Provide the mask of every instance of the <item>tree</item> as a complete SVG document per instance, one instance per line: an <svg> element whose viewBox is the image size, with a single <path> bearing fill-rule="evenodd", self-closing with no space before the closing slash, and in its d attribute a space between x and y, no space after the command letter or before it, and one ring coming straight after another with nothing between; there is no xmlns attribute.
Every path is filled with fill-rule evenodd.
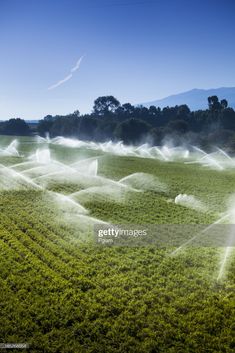
<svg viewBox="0 0 235 353"><path fill-rule="evenodd" d="M211 96L207 98L209 99L208 100L209 110L215 111L219 111L223 109L226 109L228 106L228 101L226 99L222 99L219 103L219 100L217 96Z"/></svg>
<svg viewBox="0 0 235 353"><path fill-rule="evenodd" d="M194 111L192 113L187 105L178 105L161 109L154 106L147 108L143 106L134 106L129 103L121 104L112 96L104 96L96 99L94 103L94 109L92 114L80 115L79 111L63 116L53 116L49 115L39 122L38 127L38 131L42 136L48 131L52 137L59 135L97 141L102 141L120 139L127 143L138 143L143 142L145 137L155 144L159 144L166 134L172 135L181 143L180 139L182 134L186 134L195 140L197 135L197 140L199 144L205 143L209 147L209 133L211 142L219 134L212 135L219 129L235 131L235 112L232 108L228 108L228 103L226 99L219 100L217 96L212 96L208 97L208 101L209 109ZM228 135L223 132L223 143ZM3 123L1 123L1 131L3 131Z"/></svg>
<svg viewBox="0 0 235 353"><path fill-rule="evenodd" d="M48 116L45 116L43 120L46 121L50 122L48 121L54 121L55 119L56 118L51 115L46 115Z"/></svg>
<svg viewBox="0 0 235 353"><path fill-rule="evenodd" d="M111 113L115 113L115 112L119 106L120 108L120 103L115 97L111 96L104 96L97 98L94 102L93 111L95 115L103 116L108 114Z"/></svg>
<svg viewBox="0 0 235 353"><path fill-rule="evenodd" d="M235 130L235 111L231 108L225 108L227 109L223 109L222 114L221 122L224 129Z"/></svg>
<svg viewBox="0 0 235 353"><path fill-rule="evenodd" d="M189 118L190 112L190 110L188 106L186 105L180 105L178 108L177 113L177 117L180 119L185 119L185 120Z"/></svg>
<svg viewBox="0 0 235 353"><path fill-rule="evenodd" d="M1 123L1 127L0 129L2 134L11 135L19 135L23 136L26 135L30 135L30 129L28 125L23 119L18 118L16 119L11 119L7 121Z"/></svg>
<svg viewBox="0 0 235 353"><path fill-rule="evenodd" d="M149 135L151 144L157 146L155 145L160 145L164 136L163 137L163 132L162 128L154 128L150 130L150 134Z"/></svg>
<svg viewBox="0 0 235 353"><path fill-rule="evenodd" d="M223 129L219 129L211 133L207 136L207 141L208 141L210 145L216 144L216 146L218 146L222 147L228 145L232 138L234 134L234 132L230 130Z"/></svg>
<svg viewBox="0 0 235 353"><path fill-rule="evenodd" d="M169 122L167 126L167 130L170 132L178 133L182 134L186 133L189 129L188 123L186 121L182 120L173 120Z"/></svg>
<svg viewBox="0 0 235 353"><path fill-rule="evenodd" d="M50 135L54 137L57 136L73 137L77 137L78 135L78 129L79 121L78 117L73 115L74 114L69 114L71 115L58 117L54 122L49 131Z"/></svg>
<svg viewBox="0 0 235 353"><path fill-rule="evenodd" d="M220 103L222 108L225 109L228 107L228 101L226 99L222 99Z"/></svg>
<svg viewBox="0 0 235 353"><path fill-rule="evenodd" d="M115 135L117 138L122 140L123 142L128 144L133 143L133 144L140 143L141 141L144 137L150 130L151 129L150 125L145 122L144 121L132 118L123 122L118 125L115 131Z"/></svg>
<svg viewBox="0 0 235 353"><path fill-rule="evenodd" d="M158 109L157 107L152 105L152 106L149 107L149 114L152 116L157 116L160 112L161 111L159 107Z"/></svg>
<svg viewBox="0 0 235 353"><path fill-rule="evenodd" d="M131 116L133 113L134 115L135 109L135 107L129 103L126 103L122 105L122 107L124 111L125 114Z"/></svg>
<svg viewBox="0 0 235 353"><path fill-rule="evenodd" d="M94 139L95 137L95 131L97 127L98 119L95 119L95 118L88 115L86 115L80 118L80 120L78 130L78 135L80 139L85 139L83 140L90 139Z"/></svg>
<svg viewBox="0 0 235 353"><path fill-rule="evenodd" d="M48 115L44 117L44 119L39 121L37 129L39 135L42 136L46 136L47 133L50 133L50 130L52 126L55 121L55 118L50 115Z"/></svg>
<svg viewBox="0 0 235 353"><path fill-rule="evenodd" d="M114 133L118 123L119 122L115 119L97 119L97 128L96 128L94 133L94 137L96 141L101 141L114 140L115 138Z"/></svg>
<svg viewBox="0 0 235 353"><path fill-rule="evenodd" d="M75 110L71 115L75 117L80 117L80 111L79 110Z"/></svg>
<svg viewBox="0 0 235 353"><path fill-rule="evenodd" d="M209 110L215 111L216 110L220 110L221 106L220 105L219 100L217 96L209 96L208 98L208 102Z"/></svg>

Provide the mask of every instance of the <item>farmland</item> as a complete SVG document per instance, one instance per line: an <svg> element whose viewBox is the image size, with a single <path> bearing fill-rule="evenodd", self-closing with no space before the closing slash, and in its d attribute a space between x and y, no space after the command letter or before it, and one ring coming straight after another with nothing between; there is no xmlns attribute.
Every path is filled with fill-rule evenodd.
<svg viewBox="0 0 235 353"><path fill-rule="evenodd" d="M93 224L99 221L116 224L202 224L206 226L215 222L227 211L229 197L235 192L235 172L232 168L220 171L175 160L167 162L157 159L115 155L99 150L65 146L44 141L39 142L34 138L19 138L18 153L0 155L1 172L0 189L0 251L1 255L0 276L1 284L0 289L1 321L0 342L29 343L30 352L119 352L234 352L235 346L234 322L235 312L235 257L231 255L223 277L217 281L222 249L214 247L186 247L175 256L168 256L175 248L150 246L99 246L93 238ZM175 198L181 194L194 195L205 207L204 211L174 203ZM4 149L13 139L2 136L0 145ZM124 187L119 181L133 174L138 176L125 179L133 184ZM50 150L50 156L41 152ZM95 175L98 160L98 171Z"/></svg>

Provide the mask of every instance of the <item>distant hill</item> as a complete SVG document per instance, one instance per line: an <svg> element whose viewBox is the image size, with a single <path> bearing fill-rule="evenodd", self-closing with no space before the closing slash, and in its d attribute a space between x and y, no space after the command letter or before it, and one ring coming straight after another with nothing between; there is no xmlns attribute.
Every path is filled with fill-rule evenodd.
<svg viewBox="0 0 235 353"><path fill-rule="evenodd" d="M26 120L25 119L26 123L31 124L38 124L39 120Z"/></svg>
<svg viewBox="0 0 235 353"><path fill-rule="evenodd" d="M153 102L142 103L143 106L148 107L152 105L162 108L168 106L172 106L184 104L187 104L191 110L207 109L208 105L207 104L207 98L213 95L217 95L219 99L226 99L231 107L235 109L235 87L220 87L222 88L210 89L194 89L178 94L169 96L165 98L159 100L151 101Z"/></svg>

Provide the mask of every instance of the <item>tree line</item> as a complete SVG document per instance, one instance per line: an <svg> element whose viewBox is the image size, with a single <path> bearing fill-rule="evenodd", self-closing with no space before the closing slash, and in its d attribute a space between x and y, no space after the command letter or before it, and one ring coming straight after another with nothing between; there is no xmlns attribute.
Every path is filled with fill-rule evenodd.
<svg viewBox="0 0 235 353"><path fill-rule="evenodd" d="M154 106L147 108L143 106L134 106L129 103L121 104L114 96L104 96L96 99L91 114L87 114L81 115L78 110L71 114L63 116L58 115L54 116L48 115L38 122L37 129L37 133L44 137L48 132L51 137L60 136L100 142L110 140L117 141L121 140L127 144L137 144L147 142L153 145L159 145L166 139L173 139L176 144L189 141L197 143L204 147L215 144L233 149L235 149L235 111L229 106L226 99L219 100L217 96L212 96L208 97L208 109L204 110L192 111L185 104L172 107L161 108ZM12 119L8 121L0 123L0 134L29 135L31 130L28 126L22 119Z"/></svg>
<svg viewBox="0 0 235 353"><path fill-rule="evenodd" d="M29 126L23 119L17 118L15 119L8 119L10 120L0 122L0 135L19 135L26 136L31 134L31 131Z"/></svg>

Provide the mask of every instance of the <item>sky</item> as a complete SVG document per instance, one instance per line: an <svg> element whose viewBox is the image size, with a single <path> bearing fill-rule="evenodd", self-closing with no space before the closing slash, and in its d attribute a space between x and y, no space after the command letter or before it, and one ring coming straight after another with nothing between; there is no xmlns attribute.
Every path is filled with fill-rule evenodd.
<svg viewBox="0 0 235 353"><path fill-rule="evenodd" d="M82 113L89 113L92 109L94 100L99 96L113 95L122 103L138 104L158 99L195 88L211 88L235 86L235 0L227 0L89 0L0 0L0 120L19 117L26 119L40 119L49 114L62 115L78 110Z"/></svg>

